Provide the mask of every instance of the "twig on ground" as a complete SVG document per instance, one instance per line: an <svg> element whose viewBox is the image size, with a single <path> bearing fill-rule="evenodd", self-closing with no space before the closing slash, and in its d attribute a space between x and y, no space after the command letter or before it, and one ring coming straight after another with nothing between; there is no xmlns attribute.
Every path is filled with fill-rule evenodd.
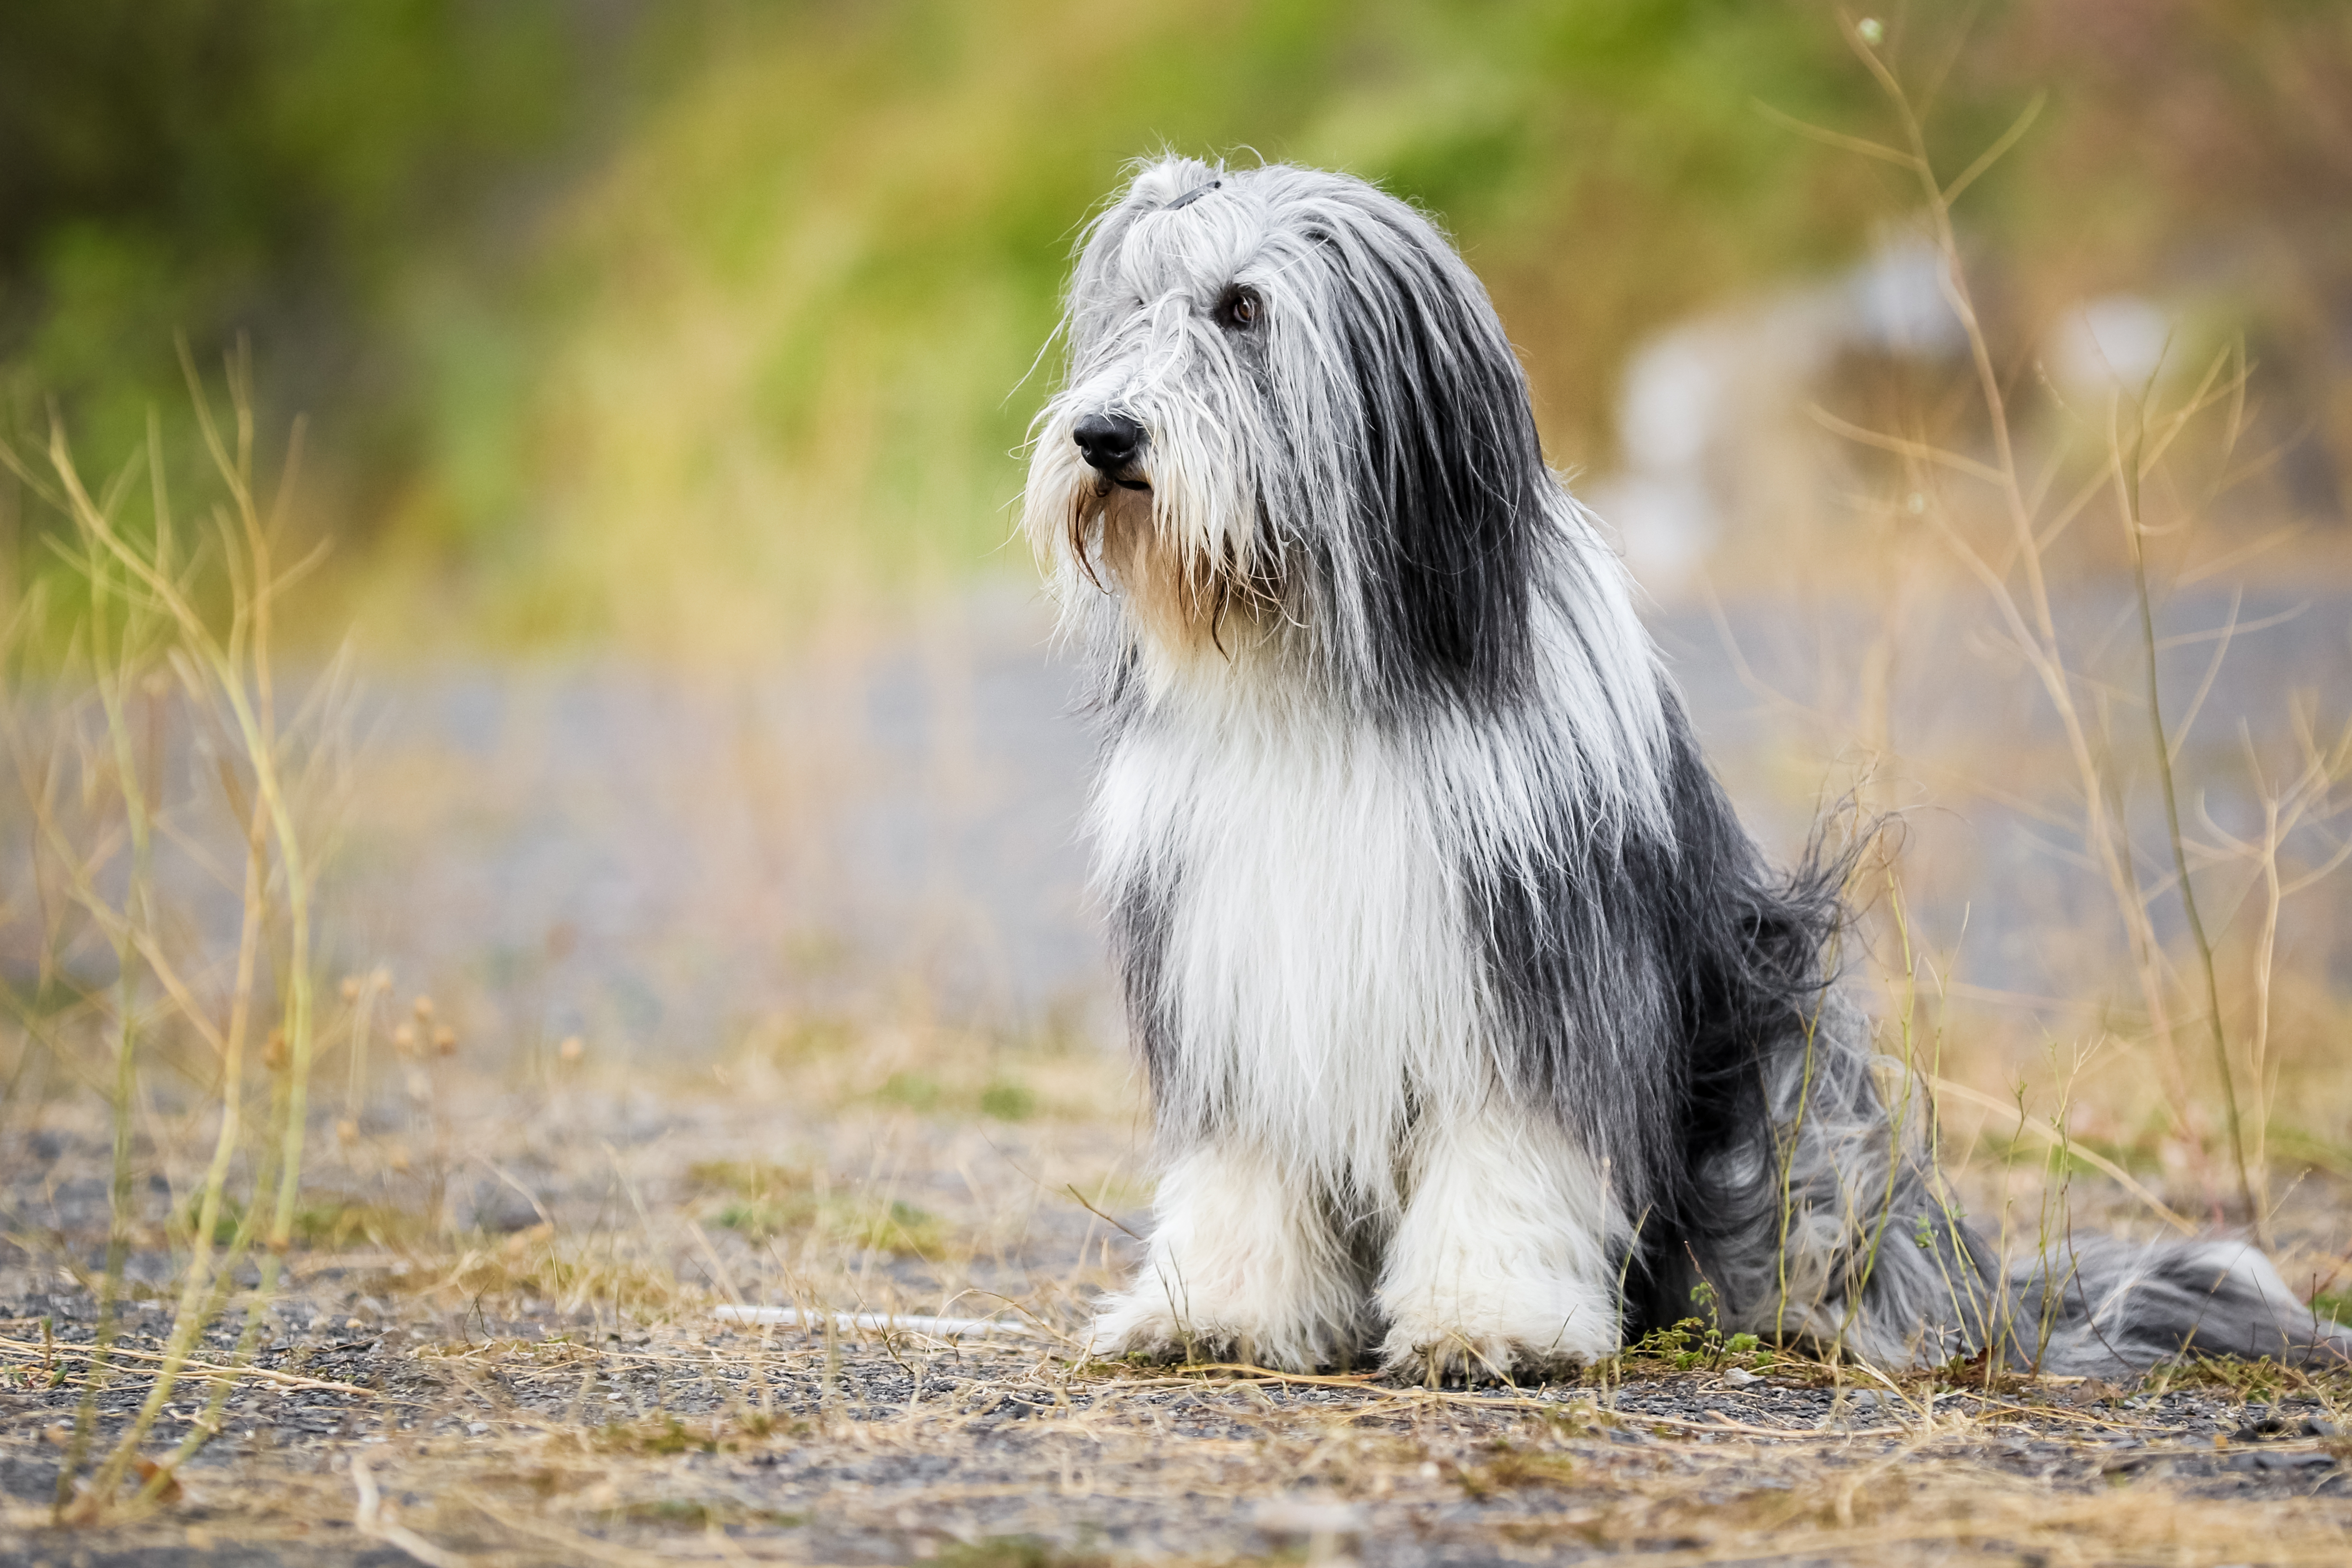
<svg viewBox="0 0 2352 1568"><path fill-rule="evenodd" d="M215 1380L256 1379L284 1387L307 1390L340 1392L375 1397L378 1391L333 1380L317 1379L256 1366L234 1366L182 1359L175 1364L181 1371ZM105 1350L107 1359L124 1359L160 1364L174 1360L169 1354L128 1349L118 1342ZM93 1347L54 1342L47 1349L47 1353L89 1361L99 1359ZM37 1355L44 1353L43 1345L0 1336L0 1350Z"/></svg>

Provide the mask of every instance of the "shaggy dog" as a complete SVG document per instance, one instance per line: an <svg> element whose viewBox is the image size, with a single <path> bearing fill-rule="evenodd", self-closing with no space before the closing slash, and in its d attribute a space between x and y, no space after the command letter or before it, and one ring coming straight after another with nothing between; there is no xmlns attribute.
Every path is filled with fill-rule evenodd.
<svg viewBox="0 0 2352 1568"><path fill-rule="evenodd" d="M1979 1353L2069 1373L2139 1365L2178 1352L2341 1355L2350 1340L2299 1306L2263 1257L2234 1240L2146 1248L2087 1241L2006 1270L1949 1204L1926 1156L1927 1101L1831 986L1841 867L1773 872L1711 778L1614 556L1542 458L1522 371L1481 284L1423 214L1355 178L1279 165L1238 172L1172 157L1148 164L1086 234L1066 301L1066 377L1038 421L1024 524L1094 665L1107 737L1092 824L1132 1027L1150 1080L1163 1166L1146 1260L1094 1325L1097 1353L1233 1357L1297 1370L1374 1356L1401 1375L1493 1377L1592 1360L1709 1301L1723 1327L1899 1367Z"/></svg>

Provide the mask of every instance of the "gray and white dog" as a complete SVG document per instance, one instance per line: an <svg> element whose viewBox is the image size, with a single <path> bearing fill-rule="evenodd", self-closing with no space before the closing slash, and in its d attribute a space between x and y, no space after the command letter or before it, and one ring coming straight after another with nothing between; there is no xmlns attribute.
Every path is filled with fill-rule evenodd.
<svg viewBox="0 0 2352 1568"><path fill-rule="evenodd" d="M1903 1366L1983 1352L2054 1370L2116 1369L2184 1351L2340 1356L2352 1341L2298 1305L2266 1259L2241 1243L2079 1244L2006 1270L1946 1201L1926 1153L1927 1102L1832 987L1841 867L1774 873L1711 778L1614 556L1542 458L1522 371L1482 286L1426 216L1356 178L1279 165L1238 171L1175 157L1148 163L1086 233L1066 301L1066 377L1037 423L1024 524L1096 669L1107 742L1092 821L1133 1030L1149 1070L1163 1164L1147 1258L1094 1326L1097 1353L1236 1356L1294 1370L1374 1356L1400 1375L1489 1377L1595 1359L1709 1299L1723 1327Z"/></svg>

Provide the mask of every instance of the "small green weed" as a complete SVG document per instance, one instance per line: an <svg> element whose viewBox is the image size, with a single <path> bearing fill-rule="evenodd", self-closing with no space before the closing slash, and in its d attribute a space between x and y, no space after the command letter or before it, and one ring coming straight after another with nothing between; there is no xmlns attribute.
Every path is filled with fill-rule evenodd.
<svg viewBox="0 0 2352 1568"><path fill-rule="evenodd" d="M1772 1354L1762 1348L1757 1335L1746 1332L1724 1335L1719 1327L1695 1318L1685 1318L1672 1327L1653 1329L1617 1358L1626 1369L1717 1370L1738 1364L1759 1371L1772 1364Z"/></svg>

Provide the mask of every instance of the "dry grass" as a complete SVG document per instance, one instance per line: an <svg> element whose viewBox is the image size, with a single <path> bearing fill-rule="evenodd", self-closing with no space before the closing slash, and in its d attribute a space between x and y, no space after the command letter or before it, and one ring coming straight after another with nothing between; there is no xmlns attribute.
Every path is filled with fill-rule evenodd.
<svg viewBox="0 0 2352 1568"><path fill-rule="evenodd" d="M228 1390L218 1437L149 1506L117 1511L103 1532L57 1531L24 1481L55 1471L52 1424L68 1417L86 1377L90 1296L68 1266L104 1239L105 1123L61 1103L37 1119L53 1157L9 1171L20 1228L0 1286L8 1418L0 1459L14 1497L0 1552L37 1559L94 1544L353 1563L383 1545L426 1563L950 1561L966 1563L1560 1559L1630 1551L1660 1563L1766 1560L2205 1563L2241 1561L2258 1521L2263 1562L2341 1562L2352 1531L2336 1439L2301 1436L2305 1422L2352 1423L2352 1382L2257 1366L2180 1368L2139 1387L1958 1375L1894 1380L1692 1335L1650 1343L1574 1385L1448 1392L1342 1376L1074 1364L1066 1339L1129 1255L1109 1216L1135 1215L1132 1122L1117 1113L989 1122L873 1101L851 1071L831 1098L582 1070L546 1090L519 1091L453 1073L445 1167L322 1139L311 1185L404 1221L379 1239L296 1248L251 1366L216 1333L182 1375ZM730 1300L1003 1319L1018 1330L955 1342L916 1333L728 1327L711 1310ZM132 1289L99 1422L110 1436L151 1385L170 1319L158 1291ZM520 1185L530 1201L470 1228L425 1207L476 1177ZM1120 1070L1100 1057L1038 1064L1091 1079L1105 1108L1124 1101ZM772 1228L723 1223L742 1192L786 1195ZM134 1249L133 1278L165 1277L161 1230ZM940 1071L971 1042L943 1034L924 1044ZM200 1413L194 1393L173 1404L157 1442ZM840 1222L917 1208L919 1225Z"/></svg>
<svg viewBox="0 0 2352 1568"><path fill-rule="evenodd" d="M2034 1212L2003 1201L1996 1223L2009 1247L2046 1249L2063 1217L2065 1172L2084 1167L2121 1183L2174 1228L2231 1224L2278 1246L2278 1197L2314 1162L2339 1167L2347 1112L2338 1045L2344 1017L2328 956L2340 911L2290 902L2326 884L2351 852L2352 717L2317 667L2294 670L2231 714L2209 711L2234 646L2303 612L2252 619L2241 612L2249 577L2222 602L2200 607L2200 585L2231 580L2284 540L2242 493L2270 458L2244 451L2252 372L2238 342L2087 399L2053 384L2035 341L2002 342L1979 302L1954 204L2028 133L2041 100L1958 172L1933 156L1922 111L1865 25L1848 22L1849 42L1885 93L1893 134L1880 141L1780 118L1790 129L1889 166L1906 182L1963 350L1948 373L1906 372L1832 390L1861 411L1810 410L1841 445L1845 531L1793 568L1875 605L1843 635L1821 635L1823 704L1807 706L1740 670L1759 694L1822 738L1807 760L1860 810L1897 826L1849 890L1868 912L1860 936L1881 988L1887 1048L1935 1087L1938 1135L1960 1164L1981 1141L2007 1155L2037 1143L2057 1193ZM2039 842L2041 864L2019 868L2048 890L2033 922L1998 928L1990 967L1969 920L1979 898L2003 892L1983 871L1990 842L1963 825L1969 814L2010 818ZM2315 935L2289 960L2279 934L2301 914ZM2034 989L1979 976L2035 974Z"/></svg>

